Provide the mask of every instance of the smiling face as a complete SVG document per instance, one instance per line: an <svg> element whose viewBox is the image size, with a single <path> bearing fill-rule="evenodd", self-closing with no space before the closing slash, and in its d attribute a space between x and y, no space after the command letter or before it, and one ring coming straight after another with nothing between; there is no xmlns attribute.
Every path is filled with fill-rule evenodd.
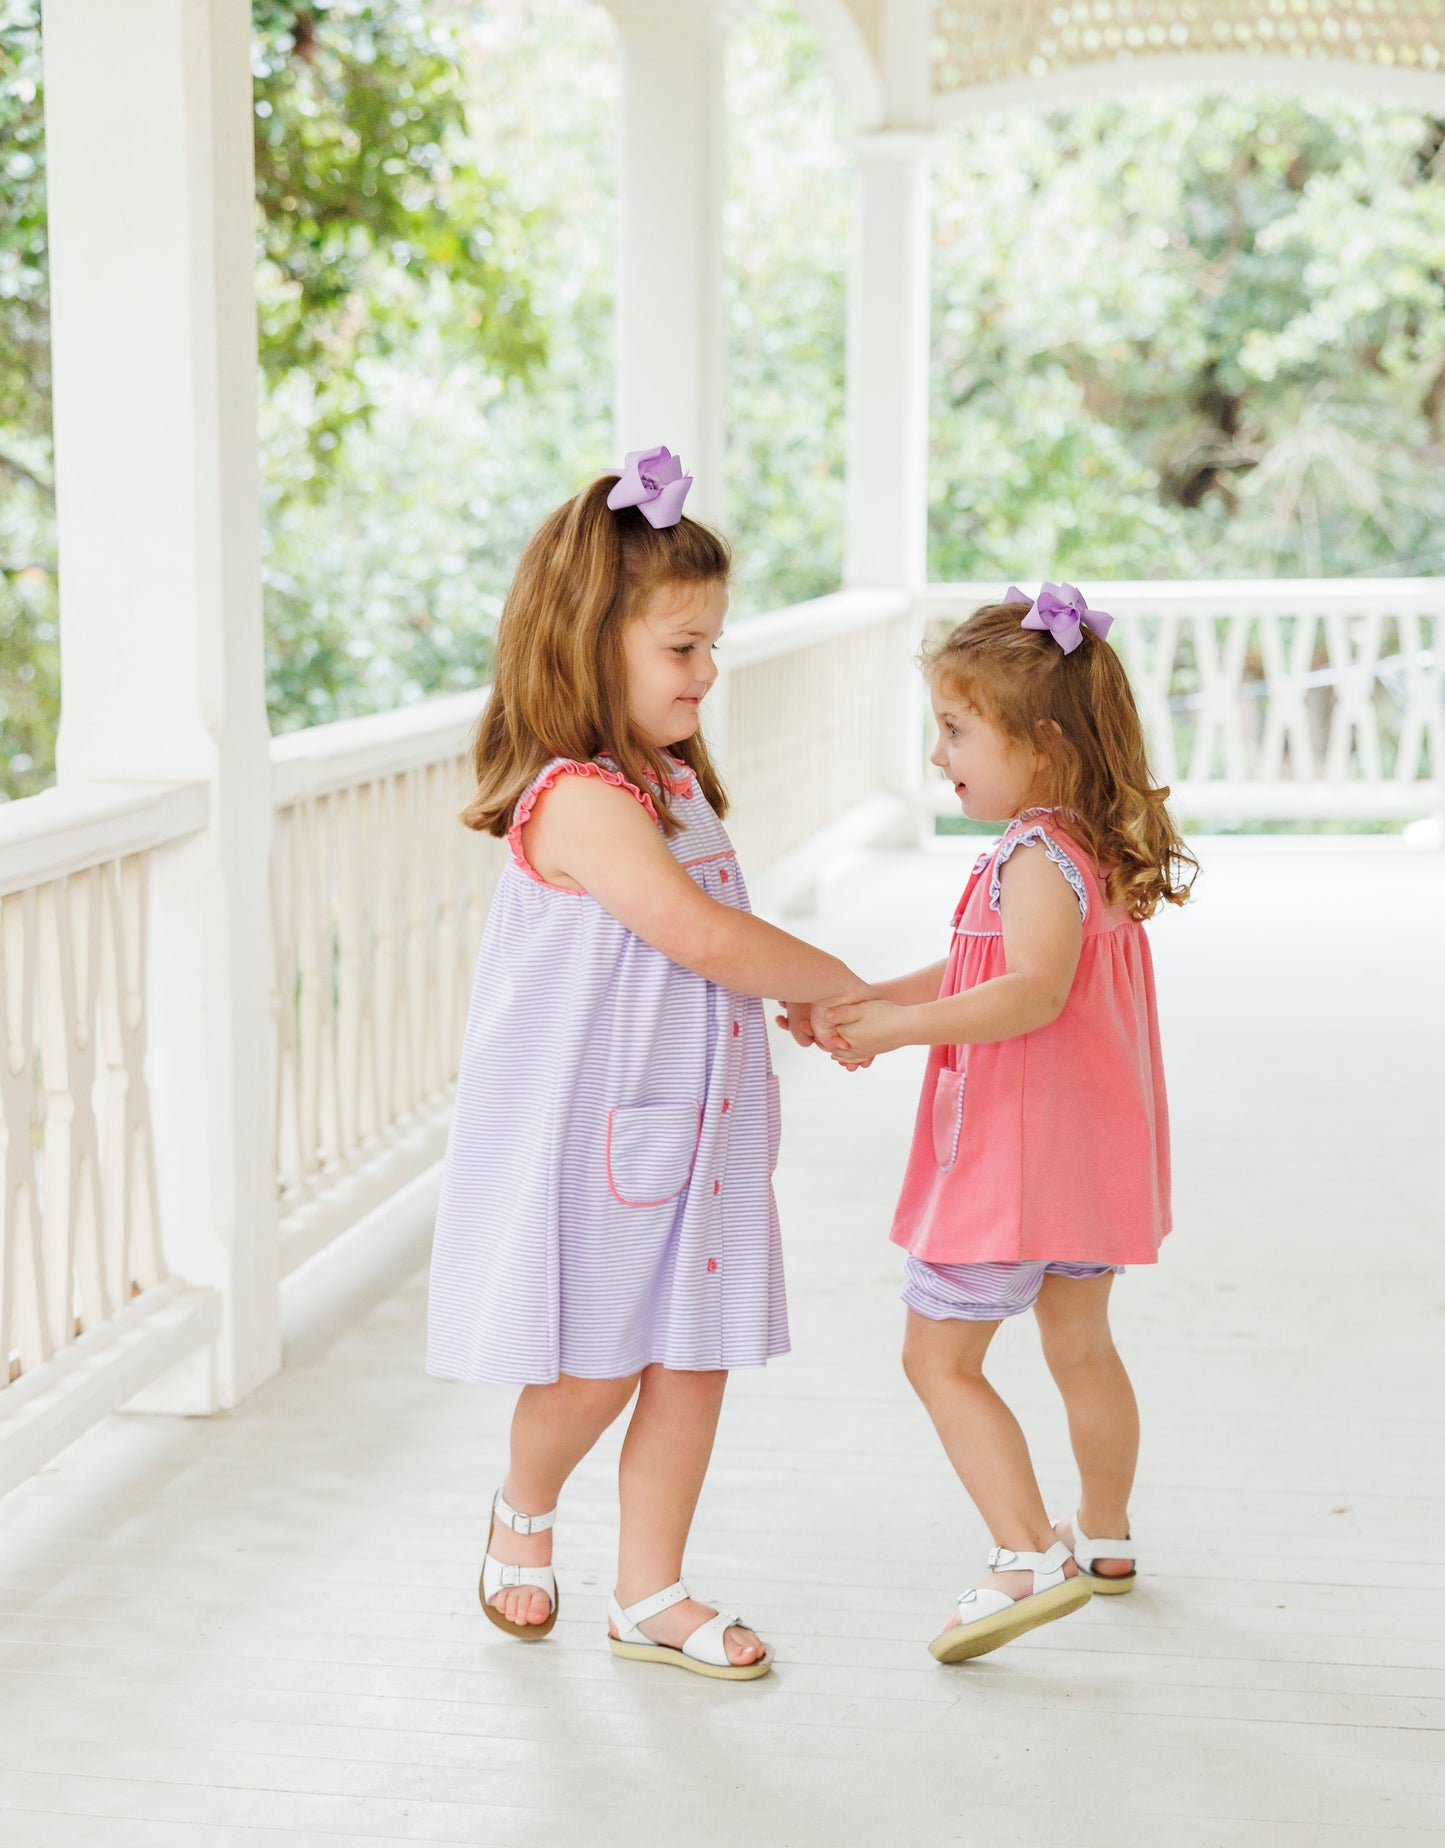
<svg viewBox="0 0 1445 1848"><path fill-rule="evenodd" d="M1005 821L1044 800L1045 758L1006 736L981 712L940 680L934 680L930 690L938 737L930 761L949 776L967 818L982 821Z"/></svg>
<svg viewBox="0 0 1445 1848"><path fill-rule="evenodd" d="M664 584L650 594L639 615L627 626L622 639L627 674L629 715L640 741L662 751L693 736L700 727L700 703L718 678L713 654L727 613L728 593L724 581L698 584Z"/></svg>

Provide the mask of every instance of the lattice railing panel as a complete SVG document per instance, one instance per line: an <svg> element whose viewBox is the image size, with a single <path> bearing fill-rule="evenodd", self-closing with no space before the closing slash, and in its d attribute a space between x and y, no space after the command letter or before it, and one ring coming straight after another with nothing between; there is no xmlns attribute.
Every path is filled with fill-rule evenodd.
<svg viewBox="0 0 1445 1848"><path fill-rule="evenodd" d="M95 1329L163 1275L150 1110L145 1075L148 854L136 853L9 893L0 899L0 1034L5 1186L0 1274L0 1388L46 1361L86 1331Z"/></svg>
<svg viewBox="0 0 1445 1848"><path fill-rule="evenodd" d="M1149 732L1156 775L1170 783L1412 785L1445 775L1445 738L1442 734L1441 657L1445 620L1436 615L1328 612L1289 614L1267 611L1226 615L1167 613L1125 617L1116 632Z"/></svg>
<svg viewBox="0 0 1445 1848"><path fill-rule="evenodd" d="M455 1073L473 964L501 857L500 845L463 829L457 816L473 785L467 758L452 756L295 800L277 811L272 879L277 1065L278 1184L283 1210L292 1210L447 1100Z"/></svg>
<svg viewBox="0 0 1445 1848"><path fill-rule="evenodd" d="M1126 57L1239 54L1353 61L1410 71L1435 72L1445 68L1445 0L1073 0L1066 4L993 0L936 0L933 88L939 93L1048 75L1074 67Z"/></svg>

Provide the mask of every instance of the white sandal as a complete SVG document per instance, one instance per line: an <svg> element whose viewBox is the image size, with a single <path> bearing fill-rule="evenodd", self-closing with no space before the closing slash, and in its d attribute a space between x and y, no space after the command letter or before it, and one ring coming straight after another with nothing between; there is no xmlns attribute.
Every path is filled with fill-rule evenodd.
<svg viewBox="0 0 1445 1848"><path fill-rule="evenodd" d="M736 1614L719 1613L693 1631L679 1648L655 1643L638 1626L691 1596L685 1584L681 1581L624 1609L613 1597L608 1609L616 1636L609 1635L611 1650L619 1657L676 1666L707 1677L733 1681L751 1680L766 1674L772 1665L772 1651L768 1650L754 1663L739 1665L729 1662L724 1637L728 1627L744 1623Z"/></svg>
<svg viewBox="0 0 1445 1848"><path fill-rule="evenodd" d="M1137 1581L1137 1569L1117 1576L1099 1574L1093 1568L1098 1559L1126 1559L1133 1562L1137 1559L1136 1549L1130 1539L1091 1539L1082 1531L1077 1511L1069 1522L1073 1536L1073 1553L1081 1573L1090 1579L1095 1591L1111 1595L1119 1595L1132 1591Z"/></svg>
<svg viewBox="0 0 1445 1848"><path fill-rule="evenodd" d="M942 1631L929 1645L930 1652L939 1662L950 1663L990 1652L1031 1629L1058 1618L1090 1601L1092 1582L1081 1574L1068 1578L1063 1571L1071 1550L1060 1540L1045 1553L1016 1552L996 1546L989 1555L989 1569L996 1571L1028 1570L1032 1576L1032 1592L1016 1600L995 1589L970 1588L958 1600L960 1624Z"/></svg>
<svg viewBox="0 0 1445 1848"><path fill-rule="evenodd" d="M483 1612L492 1623L514 1638L528 1642L541 1640L549 1634L557 1621L559 1601L553 1566L521 1566L497 1561L490 1553L492 1535L498 1522L519 1534L526 1535L548 1531L553 1527L557 1510L531 1516L520 1514L507 1504L499 1487L495 1494L479 1590ZM549 1598L551 1609L542 1624L515 1624L493 1605L492 1600L501 1590L525 1586L542 1590Z"/></svg>

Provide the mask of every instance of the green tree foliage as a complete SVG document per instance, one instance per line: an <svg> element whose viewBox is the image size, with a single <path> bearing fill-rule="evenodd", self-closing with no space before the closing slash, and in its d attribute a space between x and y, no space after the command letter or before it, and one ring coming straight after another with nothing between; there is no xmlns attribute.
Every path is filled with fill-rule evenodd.
<svg viewBox="0 0 1445 1848"><path fill-rule="evenodd" d="M952 143L940 166L932 539L932 575L1345 575L1445 571L1445 175L1443 123L1340 99L1156 97L1093 107L1066 118L999 117Z"/></svg>
<svg viewBox="0 0 1445 1848"><path fill-rule="evenodd" d="M469 158L464 100L465 82L455 28L432 21L425 6L401 0L254 0L255 157L259 226L260 359L268 383L303 376L311 396L310 436L314 449L334 452L342 426L373 408L360 362L404 347L422 328L439 329L475 362L502 377L524 377L542 358L543 342L520 259L525 229L501 180L483 176Z"/></svg>

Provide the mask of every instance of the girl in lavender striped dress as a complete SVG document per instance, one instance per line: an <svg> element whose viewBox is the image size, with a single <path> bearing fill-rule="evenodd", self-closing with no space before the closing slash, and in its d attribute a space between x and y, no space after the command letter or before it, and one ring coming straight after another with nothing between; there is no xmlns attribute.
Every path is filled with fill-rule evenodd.
<svg viewBox="0 0 1445 1848"><path fill-rule="evenodd" d="M720 819L727 803L698 726L727 602L729 552L721 537L681 513L689 481L666 449L629 455L622 477L605 476L548 518L527 546L501 618L493 689L476 740L477 792L463 819L509 842L509 856L489 914L468 1018L432 1257L427 1369L439 1377L519 1385L507 1475L494 1500L480 1595L489 1620L522 1641L544 1638L559 1614L549 1532L566 1478L636 1394L619 1467L621 1532L610 1632L614 1652L732 1680L762 1676L772 1656L752 1630L690 1597L681 1579L682 1556L710 1454L728 1372L788 1351L787 1321L772 1175L778 1150L778 1102L759 997L842 998L870 992L842 963L751 916L741 872Z"/></svg>

